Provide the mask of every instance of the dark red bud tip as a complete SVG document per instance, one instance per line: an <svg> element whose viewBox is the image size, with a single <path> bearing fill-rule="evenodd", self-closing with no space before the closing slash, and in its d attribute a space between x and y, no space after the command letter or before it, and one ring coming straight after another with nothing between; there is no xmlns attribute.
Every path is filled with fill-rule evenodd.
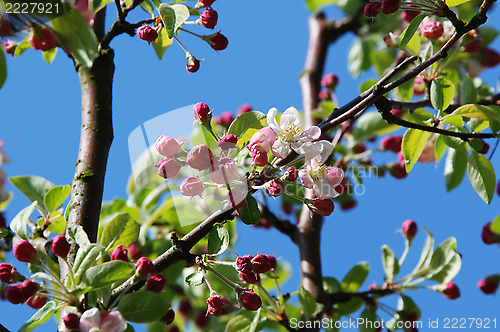
<svg viewBox="0 0 500 332"><path fill-rule="evenodd" d="M409 240L413 239L417 233L418 227L415 221L410 219L408 219L403 222L401 229L404 236Z"/></svg>
<svg viewBox="0 0 500 332"><path fill-rule="evenodd" d="M54 239L52 243L52 250L54 254L62 258L65 258L68 254L71 247L71 246L63 235L59 235L54 238Z"/></svg>
<svg viewBox="0 0 500 332"><path fill-rule="evenodd" d="M14 255L18 260L22 262L29 263L37 259L37 253L35 249L31 244L31 243L25 240L22 240L15 243L14 243L13 247L13 251Z"/></svg>
<svg viewBox="0 0 500 332"><path fill-rule="evenodd" d="M244 255L246 256L241 256L237 258L235 263L236 268L239 272L248 273L249 273L253 272L253 268L251 258L252 260L252 256L250 255Z"/></svg>
<svg viewBox="0 0 500 332"><path fill-rule="evenodd" d="M206 37L206 39L211 47L215 50L218 51L223 50L227 48L229 42L227 38L222 34L220 32L216 32L216 33Z"/></svg>
<svg viewBox="0 0 500 332"><path fill-rule="evenodd" d="M452 281L451 281L446 284L446 287L442 292L445 297L449 299L456 299L460 297L460 291L457 285Z"/></svg>
<svg viewBox="0 0 500 332"><path fill-rule="evenodd" d="M480 290L485 294L495 294L499 286L500 279L500 275L493 275L485 278L479 281L477 285Z"/></svg>
<svg viewBox="0 0 500 332"><path fill-rule="evenodd" d="M292 167L288 167L286 171L287 175L287 180L290 181L296 181L298 178L298 170L297 170Z"/></svg>
<svg viewBox="0 0 500 332"><path fill-rule="evenodd" d="M218 17L218 12L212 9L207 9L200 16L202 24L207 28L212 29L217 25Z"/></svg>
<svg viewBox="0 0 500 332"><path fill-rule="evenodd" d="M271 180L268 187L268 192L270 196L276 197L280 196L283 192L284 191L284 187L282 183L276 180Z"/></svg>
<svg viewBox="0 0 500 332"><path fill-rule="evenodd" d="M136 274L140 276L145 276L156 273L156 271L155 267L153 263L149 258L145 257L141 257L136 264L135 271L136 269Z"/></svg>
<svg viewBox="0 0 500 332"><path fill-rule="evenodd" d="M224 314L225 312L223 305L224 305L224 301L222 297L217 295L213 295L205 301L208 303L208 313L212 314L214 316L220 316Z"/></svg>
<svg viewBox="0 0 500 332"><path fill-rule="evenodd" d="M194 119L201 124L209 125L210 121L212 118L212 114L209 107L206 103L200 102L199 102L194 106L193 111Z"/></svg>
<svg viewBox="0 0 500 332"><path fill-rule="evenodd" d="M111 256L112 260L119 260L123 261L128 262L128 255L126 247L125 249L122 245L118 245L113 251Z"/></svg>
<svg viewBox="0 0 500 332"><path fill-rule="evenodd" d="M158 34L156 30L152 28L148 25L143 25L137 29L137 36L141 39L146 41L149 43L153 42L158 38Z"/></svg>
<svg viewBox="0 0 500 332"><path fill-rule="evenodd" d="M365 6L364 11L365 16L370 17L376 17L379 13L382 6L383 5L379 2L370 2Z"/></svg>
<svg viewBox="0 0 500 332"><path fill-rule="evenodd" d="M43 307L46 303L47 302L47 298L46 297L38 296L31 296L27 301L28 306L29 306L34 309L39 309Z"/></svg>
<svg viewBox="0 0 500 332"><path fill-rule="evenodd" d="M167 279L161 274L152 274L148 279L146 285L146 290L148 290L156 293L160 293L165 285L167 281Z"/></svg>
<svg viewBox="0 0 500 332"><path fill-rule="evenodd" d="M260 297L258 295L251 291L245 291L241 292L240 297L241 303L244 308L251 311L255 311L259 309L262 305L262 301Z"/></svg>
<svg viewBox="0 0 500 332"><path fill-rule="evenodd" d="M166 314L162 317L160 321L164 324L167 325L171 324L174 321L175 317L175 311L171 308L170 307Z"/></svg>
<svg viewBox="0 0 500 332"><path fill-rule="evenodd" d="M65 316L64 316L63 320L66 327L70 330L79 330L79 320L80 320L79 316L73 313L70 313Z"/></svg>
<svg viewBox="0 0 500 332"><path fill-rule="evenodd" d="M310 206L310 209L315 213L322 216L329 216L334 210L334 204L332 200L328 199L317 199L314 201L314 205Z"/></svg>
<svg viewBox="0 0 500 332"><path fill-rule="evenodd" d="M500 243L500 235L493 232L491 229L492 222L490 222L483 226L483 227L481 236L484 243L489 245L492 244L496 243Z"/></svg>
<svg viewBox="0 0 500 332"><path fill-rule="evenodd" d="M32 36L30 43L31 42L33 49L45 51L51 50L57 46L57 41L55 37L49 29L45 29L39 32L39 34L41 38L41 41L35 32Z"/></svg>
<svg viewBox="0 0 500 332"><path fill-rule="evenodd" d="M252 262L253 270L259 273L264 273L268 272L271 268L271 265L267 256L262 254L258 254L257 256L252 259Z"/></svg>

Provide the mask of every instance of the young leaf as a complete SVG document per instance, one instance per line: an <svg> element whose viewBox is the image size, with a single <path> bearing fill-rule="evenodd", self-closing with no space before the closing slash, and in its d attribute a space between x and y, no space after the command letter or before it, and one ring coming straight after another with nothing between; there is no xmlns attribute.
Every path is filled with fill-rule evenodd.
<svg viewBox="0 0 500 332"><path fill-rule="evenodd" d="M496 182L495 173L490 161L485 156L474 151L472 151L468 161L468 173L470 181L473 187L480 197L488 204L490 203L494 195Z"/></svg>
<svg viewBox="0 0 500 332"><path fill-rule="evenodd" d="M105 262L101 264L91 267L85 271L82 277L82 281L85 285L90 286L94 289L97 289L102 287L109 286L114 282L125 279L131 276L134 272L134 267L130 263L119 260L112 260L114 261Z"/></svg>
<svg viewBox="0 0 500 332"><path fill-rule="evenodd" d="M106 250L111 251L119 245L123 245L126 248L136 241L139 235L140 227L136 221L130 217L129 213L120 213L110 221L108 223L104 229L101 236L100 242L102 246L106 247Z"/></svg>
<svg viewBox="0 0 500 332"><path fill-rule="evenodd" d="M190 14L189 10L186 5L178 4L170 5L162 3L158 9L162 18L168 37L172 39L174 34L181 25L189 18Z"/></svg>
<svg viewBox="0 0 500 332"><path fill-rule="evenodd" d="M431 102L433 107L438 110L441 111L445 110L450 104L455 94L455 87L452 82L447 79L442 77L438 77L432 81L431 88Z"/></svg>
<svg viewBox="0 0 500 332"><path fill-rule="evenodd" d="M365 280L368 274L369 270L369 264L365 262L361 262L356 265L348 272L344 278L341 283L342 290L345 292L357 292Z"/></svg>
<svg viewBox="0 0 500 332"><path fill-rule="evenodd" d="M42 55L45 61L49 64L51 64L53 60L54 60L57 53L57 49L59 48L53 48L53 49L46 51L43 52Z"/></svg>
<svg viewBox="0 0 500 332"><path fill-rule="evenodd" d="M113 1L111 0L89 0L88 4L88 8L91 12L95 13L106 6L109 3Z"/></svg>
<svg viewBox="0 0 500 332"><path fill-rule="evenodd" d="M1 45L0 47L0 88L2 87L6 79L7 75L7 70L5 54Z"/></svg>
<svg viewBox="0 0 500 332"><path fill-rule="evenodd" d="M431 260L434 247L434 239L432 234L429 230L425 229L427 233L427 238L422 249L420 258L413 271L411 274L416 276L420 276L421 272L426 269L426 268L429 264Z"/></svg>
<svg viewBox="0 0 500 332"><path fill-rule="evenodd" d="M71 226L67 228L67 232L69 237L73 239L78 245L80 247L90 244L90 242L87 235L83 229L83 227L79 225L75 225L77 226Z"/></svg>
<svg viewBox="0 0 500 332"><path fill-rule="evenodd" d="M356 77L371 66L370 52L372 48L372 45L366 41L362 39L358 38L353 43L349 52L348 57L348 68L350 73L355 77Z"/></svg>
<svg viewBox="0 0 500 332"><path fill-rule="evenodd" d="M69 195L71 191L71 187L67 185L65 186L56 186L50 189L44 196L44 202L45 206L50 213L58 209L63 203Z"/></svg>
<svg viewBox="0 0 500 332"><path fill-rule="evenodd" d="M446 240L437 248L433 254L430 262L428 276L429 278L441 271L448 262L451 261L456 253L456 240L454 237L450 237L450 238Z"/></svg>
<svg viewBox="0 0 500 332"><path fill-rule="evenodd" d="M30 36L28 36L22 40L16 47L15 51L14 52L14 57L18 57L22 54L27 50L32 48L32 46L30 42Z"/></svg>
<svg viewBox="0 0 500 332"><path fill-rule="evenodd" d="M439 135L434 142L434 150L436 162L436 166L440 161L445 152L448 147L446 143L445 143L443 139L443 135Z"/></svg>
<svg viewBox="0 0 500 332"><path fill-rule="evenodd" d="M422 21L427 15L426 13L422 13L413 19L404 32L401 40L400 47L399 45L400 50L404 50L418 29L419 26Z"/></svg>
<svg viewBox="0 0 500 332"><path fill-rule="evenodd" d="M30 216L34 211L38 201L34 201L33 203L19 212L14 218L11 222L10 227L17 235L25 240L29 239L27 231L27 224Z"/></svg>
<svg viewBox="0 0 500 332"><path fill-rule="evenodd" d="M246 202L244 206L238 210L239 215L241 219L245 224L249 225L253 225L258 223L260 219L260 210L259 210L257 202L253 196L249 195L246 198Z"/></svg>
<svg viewBox="0 0 500 332"><path fill-rule="evenodd" d="M44 199L45 194L54 186L51 182L39 176L20 176L18 177L13 177L9 178L10 182L26 196L31 202L36 201L38 202L38 206L45 210Z"/></svg>
<svg viewBox="0 0 500 332"><path fill-rule="evenodd" d="M78 285L81 278L85 272L87 270L91 267L95 265L98 258L102 255L104 251L104 247L100 245L96 244L90 244L82 246L78 249L76 257L72 268L75 278L76 285Z"/></svg>
<svg viewBox="0 0 500 332"><path fill-rule="evenodd" d="M391 282L394 280L394 276L396 276L399 272L399 263L394 253L391 248L386 245L383 245L382 248L383 255L382 258L383 267L385 272L387 282Z"/></svg>
<svg viewBox="0 0 500 332"><path fill-rule="evenodd" d="M156 54L159 60L161 60L166 50L169 48L173 41L173 38L169 38L165 30L166 29L161 29L158 35L158 37L152 44Z"/></svg>
<svg viewBox="0 0 500 332"><path fill-rule="evenodd" d="M170 305L161 294L148 291L138 291L140 292L130 293L124 296L120 301L117 307L125 320L134 323L148 323L160 320L166 313L170 307Z"/></svg>
<svg viewBox="0 0 500 332"><path fill-rule="evenodd" d="M201 272L197 271L186 276L185 280L186 284L190 286L191 287L196 287L202 285L204 281L203 275Z"/></svg>
<svg viewBox="0 0 500 332"><path fill-rule="evenodd" d="M18 332L28 332L32 330L38 326L44 324L52 315L52 313L56 311L56 303L53 301L49 301L41 308L27 321L21 326Z"/></svg>
<svg viewBox="0 0 500 332"><path fill-rule="evenodd" d="M467 167L467 161L468 157L466 147L461 147L457 149L449 148L447 156L445 163L444 173L445 177L445 185L448 191L450 191L457 187L462 181Z"/></svg>
<svg viewBox="0 0 500 332"><path fill-rule="evenodd" d="M396 130L401 127L396 125L387 123L382 117L380 113L376 112L371 112L362 114L356 122L352 135L356 142L376 136L392 132Z"/></svg>
<svg viewBox="0 0 500 332"><path fill-rule="evenodd" d="M237 117L231 124L228 130L228 134L233 134L237 136L237 137L241 137L247 130L251 128L259 129L263 128L259 120L261 120L267 116L261 112L256 111L252 111L243 114Z"/></svg>
<svg viewBox="0 0 500 332"><path fill-rule="evenodd" d="M257 330L257 326L259 322L259 320L261 309L259 309L255 314L255 316L253 312L246 311L242 311L233 317L229 320L226 326L225 332L253 332Z"/></svg>
<svg viewBox="0 0 500 332"><path fill-rule="evenodd" d="M460 86L460 101L463 105L468 104L473 104L477 102L478 97L478 93L473 81L469 75L467 74L462 80Z"/></svg>
<svg viewBox="0 0 500 332"><path fill-rule="evenodd" d="M299 301L305 317L307 319L311 317L314 313L316 311L316 307L317 305L315 300L312 294L309 292L301 285L298 291Z"/></svg>
<svg viewBox="0 0 500 332"><path fill-rule="evenodd" d="M445 264L441 270L430 277L430 279L434 280L442 284L444 284L454 279L460 270L461 268L461 258L459 254L455 253L449 261Z"/></svg>
<svg viewBox="0 0 500 332"><path fill-rule="evenodd" d="M207 253L213 255L219 255L225 252L229 245L230 239L229 234L226 228L223 224L218 223L217 222L209 233L208 238Z"/></svg>
<svg viewBox="0 0 500 332"><path fill-rule="evenodd" d="M402 146L402 151L405 158L406 171L409 173L414 165L418 160L431 134L430 132L426 132L417 129L409 128L403 137Z"/></svg>
<svg viewBox="0 0 500 332"><path fill-rule="evenodd" d="M448 7L452 7L457 6L470 1L471 0L446 0L446 4Z"/></svg>
<svg viewBox="0 0 500 332"><path fill-rule="evenodd" d="M495 121L500 122L500 113L496 111L492 108L487 106L479 105L465 105L458 108L452 113L444 118L445 119L448 117L456 115L479 119L480 120Z"/></svg>

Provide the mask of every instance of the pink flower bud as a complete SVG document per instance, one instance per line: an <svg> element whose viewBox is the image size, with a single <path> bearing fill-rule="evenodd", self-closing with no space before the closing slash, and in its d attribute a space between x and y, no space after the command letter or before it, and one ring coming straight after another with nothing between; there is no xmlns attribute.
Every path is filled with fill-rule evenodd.
<svg viewBox="0 0 500 332"><path fill-rule="evenodd" d="M488 244L500 243L500 235L497 234L492 232L491 228L492 222L490 222L483 226L483 227L481 236L484 243L490 245Z"/></svg>
<svg viewBox="0 0 500 332"><path fill-rule="evenodd" d="M148 25L143 25L137 29L137 36L141 39L146 41L149 43L154 42L158 37L158 32L154 29L152 28Z"/></svg>
<svg viewBox="0 0 500 332"><path fill-rule="evenodd" d="M395 153L398 153L401 149L402 140L402 136L398 135L399 136L388 136L384 137L381 141L380 149L384 151L390 150L391 151Z"/></svg>
<svg viewBox="0 0 500 332"><path fill-rule="evenodd" d="M267 255L268 259L269 259L269 263L270 265L272 270L275 270L277 266L277 261L274 255Z"/></svg>
<svg viewBox="0 0 500 332"><path fill-rule="evenodd" d="M168 325L172 323L174 321L175 317L175 311L171 308L169 308L169 310L167 312L160 320L163 324Z"/></svg>
<svg viewBox="0 0 500 332"><path fill-rule="evenodd" d="M3 47L6 53L9 54L13 55L15 52L16 46L17 48L18 43L9 39L3 43Z"/></svg>
<svg viewBox="0 0 500 332"><path fill-rule="evenodd" d="M175 158L167 158L160 161L155 164L155 167L158 167L158 175L165 179L172 178L176 176L180 169L180 166L178 162Z"/></svg>
<svg viewBox="0 0 500 332"><path fill-rule="evenodd" d="M334 209L334 204L332 200L328 199L317 199L314 201L314 205L310 206L310 209L315 213L322 216L330 216Z"/></svg>
<svg viewBox="0 0 500 332"><path fill-rule="evenodd" d="M279 196L283 193L284 187L282 183L278 181L274 180L273 180L269 182L269 185L267 189L270 196L277 197Z"/></svg>
<svg viewBox="0 0 500 332"><path fill-rule="evenodd" d="M200 8L208 7L212 5L215 0L198 0L197 7Z"/></svg>
<svg viewBox="0 0 500 332"><path fill-rule="evenodd" d="M342 210L346 211L354 208L357 204L357 202L353 199L347 199L349 200L344 200L340 202L340 206Z"/></svg>
<svg viewBox="0 0 500 332"><path fill-rule="evenodd" d="M200 67L200 63L201 61L195 58L191 53L187 52L186 55L186 70L189 72L194 73L198 71Z"/></svg>
<svg viewBox="0 0 500 332"><path fill-rule="evenodd" d="M251 255L244 255L246 256L241 256L236 259L235 266L238 271L244 273L249 273L253 272L252 257Z"/></svg>
<svg viewBox="0 0 500 332"><path fill-rule="evenodd" d="M203 125L209 125L212 118L212 113L208 105L202 102L198 102L194 107L193 109L193 113L195 121Z"/></svg>
<svg viewBox="0 0 500 332"><path fill-rule="evenodd" d="M330 90L324 89L325 90L321 90L318 94L318 99L322 101L326 101L331 100L331 94Z"/></svg>
<svg viewBox="0 0 500 332"><path fill-rule="evenodd" d="M199 145L192 148L188 154L186 159L187 163L190 167L201 171L202 170L208 169L214 164L213 158L213 154L209 148L205 145Z"/></svg>
<svg viewBox="0 0 500 332"><path fill-rule="evenodd" d="M341 168L337 167L327 167L326 177L330 186L335 187L341 184L345 176L344 172Z"/></svg>
<svg viewBox="0 0 500 332"><path fill-rule="evenodd" d="M257 274L253 272L247 273L239 272L239 275L242 281L243 280L245 283L250 284L254 284L259 282L260 280L260 276Z"/></svg>
<svg viewBox="0 0 500 332"><path fill-rule="evenodd" d="M248 147L251 151L257 151L266 152L270 151L276 139L276 134L270 127L266 127L261 129L251 137Z"/></svg>
<svg viewBox="0 0 500 332"><path fill-rule="evenodd" d="M289 181L296 181L298 178L298 170L297 170L292 167L288 167L286 171L287 177L286 179Z"/></svg>
<svg viewBox="0 0 500 332"><path fill-rule="evenodd" d="M432 21L424 25L421 29L422 35L429 39L436 39L442 36L444 32L444 28L443 26L440 22L436 21Z"/></svg>
<svg viewBox="0 0 500 332"><path fill-rule="evenodd" d="M259 273L264 273L268 272L271 268L271 267L268 256L262 254L258 254L257 256L252 259L252 264L253 270Z"/></svg>
<svg viewBox="0 0 500 332"><path fill-rule="evenodd" d="M228 194L228 204L236 210L238 210L244 206L246 202L246 198L245 195L238 190L231 190Z"/></svg>
<svg viewBox="0 0 500 332"><path fill-rule="evenodd" d="M449 299L456 299L460 297L460 291L458 287L453 281L449 281L446 285L446 287L442 292L445 297Z"/></svg>
<svg viewBox="0 0 500 332"><path fill-rule="evenodd" d="M500 54L496 51L490 48L486 48L481 51L482 58L481 63L484 67L494 67L500 64Z"/></svg>
<svg viewBox="0 0 500 332"><path fill-rule="evenodd" d="M403 10L401 13L401 19L406 22L409 23L417 16L421 13L420 11L412 10Z"/></svg>
<svg viewBox="0 0 500 332"><path fill-rule="evenodd" d="M181 184L180 189L181 194L185 196L195 196L199 195L203 192L205 188L203 182L199 179L195 177L187 177L189 178L184 179Z"/></svg>
<svg viewBox="0 0 500 332"><path fill-rule="evenodd" d="M237 111L237 114L240 115L241 115L245 113L251 112L253 109L251 105L247 103L247 104L242 105Z"/></svg>
<svg viewBox="0 0 500 332"><path fill-rule="evenodd" d="M344 176L342 180L339 185L335 186L334 189L339 195L341 195L347 192L348 186L346 177Z"/></svg>
<svg viewBox="0 0 500 332"><path fill-rule="evenodd" d="M182 149L180 145L177 140L169 136L167 136L161 135L157 140L155 144L155 147L158 152L159 153L165 157L171 157L176 155L181 152L182 152Z"/></svg>
<svg viewBox="0 0 500 332"><path fill-rule="evenodd" d="M70 313L65 316L64 317L63 319L65 327L69 329L70 330L77 330L81 327L79 327L80 320L79 316L73 313Z"/></svg>
<svg viewBox="0 0 500 332"><path fill-rule="evenodd" d="M219 158L221 157L217 157L213 159L213 164L210 169L210 177L212 181L218 184L228 184L232 182L236 178L237 174L237 166L235 162L232 158L225 157Z"/></svg>
<svg viewBox="0 0 500 332"><path fill-rule="evenodd" d="M397 109L391 109L390 113L395 116L399 118L403 117L404 111Z"/></svg>
<svg viewBox="0 0 500 332"><path fill-rule="evenodd" d="M146 284L146 290L148 290L157 293L161 292L167 281L167 279L161 274L156 273L149 276L149 277Z"/></svg>
<svg viewBox="0 0 500 332"><path fill-rule="evenodd" d="M126 247L125 249L122 245L118 245L113 251L111 255L111 259L114 260L120 260L126 262L128 262L128 255Z"/></svg>
<svg viewBox="0 0 500 332"><path fill-rule="evenodd" d="M137 243L133 243L128 247L128 251L129 257L133 260L137 260L143 256L143 254L140 245Z"/></svg>
<svg viewBox="0 0 500 332"><path fill-rule="evenodd" d="M227 128L230 126L234 119L233 114L230 112L225 112L219 115L214 118L214 123L215 123L224 127Z"/></svg>
<svg viewBox="0 0 500 332"><path fill-rule="evenodd" d="M233 134L228 134L230 135L223 136L218 142L218 146L224 151L228 150L232 148L236 147L236 145L238 140L237 136Z"/></svg>
<svg viewBox="0 0 500 332"><path fill-rule="evenodd" d="M220 316L224 314L224 310L223 306L224 302L221 296L213 295L205 301L208 303L208 313L212 314L214 316Z"/></svg>
<svg viewBox="0 0 500 332"><path fill-rule="evenodd" d="M107 310L100 311L96 307L88 310L83 313L80 319L79 326L82 332L98 331L107 332L120 332L125 331L127 327L127 323L121 315L119 311L105 311Z"/></svg>
<svg viewBox="0 0 500 332"><path fill-rule="evenodd" d="M29 297L26 303L32 308L35 309L39 309L43 307L46 303L47 302L47 298L46 297L38 296L33 296Z"/></svg>
<svg viewBox="0 0 500 332"><path fill-rule="evenodd" d="M64 235L57 235L54 239L52 243L52 250L54 254L62 258L65 258L68 254L71 246L67 241Z"/></svg>
<svg viewBox="0 0 500 332"><path fill-rule="evenodd" d="M365 16L370 17L375 17L379 14L382 4L383 3L377 2L369 2L364 8L364 12Z"/></svg>
<svg viewBox="0 0 500 332"><path fill-rule="evenodd" d="M331 73L324 76L323 77L320 82L321 86L325 87L331 90L334 90L338 84L339 81L338 76L332 73Z"/></svg>
<svg viewBox="0 0 500 332"><path fill-rule="evenodd" d="M401 227L401 230L403 234L408 240L412 240L415 236L418 230L418 227L415 221L410 219L408 219L404 221Z"/></svg>
<svg viewBox="0 0 500 332"><path fill-rule="evenodd" d="M37 50L41 49L43 51L47 51L52 49L56 47L57 45L57 41L55 37L49 29L42 29L39 34L42 39L42 41L40 41L40 40L36 33L33 33L33 34L30 41L32 45L33 49Z"/></svg>
<svg viewBox="0 0 500 332"><path fill-rule="evenodd" d="M202 24L207 28L212 29L217 25L218 17L218 12L212 9L207 9L200 16Z"/></svg>
<svg viewBox="0 0 500 332"><path fill-rule="evenodd" d="M34 247L29 242L25 240L20 240L22 241L17 241L13 246L13 251L15 258L21 262L29 263L37 259L37 253Z"/></svg>
<svg viewBox="0 0 500 332"><path fill-rule="evenodd" d="M251 291L245 291L241 292L239 296L240 296L241 303L244 308L251 311L255 311L259 309L262 305L262 303L261 299L258 295Z"/></svg>
<svg viewBox="0 0 500 332"><path fill-rule="evenodd" d="M479 281L477 285L480 290L485 294L495 294L499 286L500 279L500 275L493 275L485 278Z"/></svg>
<svg viewBox="0 0 500 332"><path fill-rule="evenodd" d="M383 0L382 3L382 12L385 14L391 14L395 12L399 9L399 0Z"/></svg>
<svg viewBox="0 0 500 332"><path fill-rule="evenodd" d="M145 276L156 273L156 271L155 267L153 263L149 258L145 257L141 257L137 262L135 268L136 274L140 276Z"/></svg>
<svg viewBox="0 0 500 332"><path fill-rule="evenodd" d="M414 95L418 96L421 95L425 94L426 89L426 85L424 80L419 76L417 76L414 81Z"/></svg>
<svg viewBox="0 0 500 332"><path fill-rule="evenodd" d="M219 51L226 49L228 45L228 40L224 35L219 32L214 33L214 34L207 36L204 38L214 50Z"/></svg>

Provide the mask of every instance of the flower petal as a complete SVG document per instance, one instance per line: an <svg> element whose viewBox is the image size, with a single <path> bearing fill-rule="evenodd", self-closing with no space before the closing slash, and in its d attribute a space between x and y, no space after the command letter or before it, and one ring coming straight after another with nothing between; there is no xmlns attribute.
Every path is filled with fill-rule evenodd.
<svg viewBox="0 0 500 332"><path fill-rule="evenodd" d="M321 135L321 130L320 128L316 126L313 126L303 132L299 137L299 141L304 142L305 142L318 139Z"/></svg>
<svg viewBox="0 0 500 332"><path fill-rule="evenodd" d="M281 135L281 130L276 120L276 116L278 111L277 108L274 107L270 109L269 110L267 114L267 123L270 128L278 135Z"/></svg>
<svg viewBox="0 0 500 332"><path fill-rule="evenodd" d="M280 120L280 127L283 128L285 127L287 123L291 123L300 128L302 124L302 120L299 112L296 108L292 107L288 107L283 113Z"/></svg>
<svg viewBox="0 0 500 332"><path fill-rule="evenodd" d="M299 170L298 175L300 179L303 186L308 189L313 188L314 184L314 182L312 178L306 170Z"/></svg>
<svg viewBox="0 0 500 332"><path fill-rule="evenodd" d="M285 142L280 138L278 138L274 143L272 146L272 151L273 155L280 158L284 158L287 157L290 152L291 148L290 143Z"/></svg>
<svg viewBox="0 0 500 332"><path fill-rule="evenodd" d="M330 184L327 178L318 178L314 183L313 190L314 188L315 193L318 198L323 199L328 197L330 198L334 198L338 196L340 194L335 191L335 190Z"/></svg>

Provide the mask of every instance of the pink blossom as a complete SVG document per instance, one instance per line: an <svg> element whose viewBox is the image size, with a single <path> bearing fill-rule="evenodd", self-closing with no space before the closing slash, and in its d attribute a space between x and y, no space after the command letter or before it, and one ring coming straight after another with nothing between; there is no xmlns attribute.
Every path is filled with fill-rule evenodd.
<svg viewBox="0 0 500 332"><path fill-rule="evenodd" d="M232 158L224 157L216 157L212 166L210 170L210 177L213 182L220 184L227 184L232 182L236 178L237 174L237 166L235 162Z"/></svg>
<svg viewBox="0 0 500 332"><path fill-rule="evenodd" d="M127 323L123 318L119 311L100 311L96 307L88 310L83 313L80 319L80 328L82 332L89 332L97 330L101 332L121 332L125 331L127 327Z"/></svg>
<svg viewBox="0 0 500 332"><path fill-rule="evenodd" d="M155 147L158 152L159 153L165 157L170 157L175 155L182 151L182 149L180 145L177 140L169 136L167 136L161 135L157 140L155 144Z"/></svg>

